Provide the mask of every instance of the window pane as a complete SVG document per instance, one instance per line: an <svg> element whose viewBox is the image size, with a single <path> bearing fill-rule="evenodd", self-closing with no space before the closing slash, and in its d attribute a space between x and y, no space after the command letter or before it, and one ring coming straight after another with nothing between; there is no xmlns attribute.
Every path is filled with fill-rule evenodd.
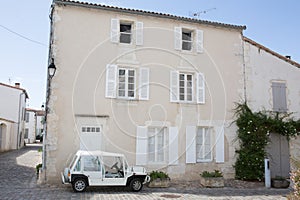
<svg viewBox="0 0 300 200"><path fill-rule="evenodd" d="M82 132L86 132L86 127L82 127Z"/></svg>
<svg viewBox="0 0 300 200"><path fill-rule="evenodd" d="M131 43L131 34L129 34L121 33L120 36L120 43L129 43L127 44Z"/></svg>
<svg viewBox="0 0 300 200"><path fill-rule="evenodd" d="M125 90L119 90L118 92L118 96L123 97L125 97Z"/></svg>
<svg viewBox="0 0 300 200"><path fill-rule="evenodd" d="M119 83L119 85L118 89L121 90L125 90L125 83Z"/></svg>
<svg viewBox="0 0 300 200"><path fill-rule="evenodd" d="M128 84L128 90L129 90L133 91L134 89L134 84Z"/></svg>
<svg viewBox="0 0 300 200"><path fill-rule="evenodd" d="M100 132L100 127L96 127L96 132Z"/></svg>
<svg viewBox="0 0 300 200"><path fill-rule="evenodd" d="M120 24L120 32L124 32L131 33L131 24Z"/></svg>
<svg viewBox="0 0 300 200"><path fill-rule="evenodd" d="M128 77L128 83L134 83L134 77Z"/></svg>
<svg viewBox="0 0 300 200"><path fill-rule="evenodd" d="M183 74L181 74L179 75L180 81L184 81L184 79L185 75Z"/></svg>
<svg viewBox="0 0 300 200"><path fill-rule="evenodd" d="M84 163L84 171L101 171L101 167L100 162L98 158L93 156L85 156L83 157Z"/></svg>
<svg viewBox="0 0 300 200"><path fill-rule="evenodd" d="M123 69L119 69L119 76L123 76L121 75L125 76L125 70Z"/></svg>
<svg viewBox="0 0 300 200"><path fill-rule="evenodd" d="M192 48L192 43L191 42L183 41L182 44L182 49L185 50L191 50Z"/></svg>
<svg viewBox="0 0 300 200"><path fill-rule="evenodd" d="M128 91L128 97L134 97L134 91Z"/></svg>
<svg viewBox="0 0 300 200"><path fill-rule="evenodd" d="M129 76L134 77L135 73L135 71L133 70L129 70L128 73Z"/></svg>
<svg viewBox="0 0 300 200"><path fill-rule="evenodd" d="M191 41L192 39L192 32L189 31L185 32L183 30L182 35L182 40L184 40Z"/></svg>

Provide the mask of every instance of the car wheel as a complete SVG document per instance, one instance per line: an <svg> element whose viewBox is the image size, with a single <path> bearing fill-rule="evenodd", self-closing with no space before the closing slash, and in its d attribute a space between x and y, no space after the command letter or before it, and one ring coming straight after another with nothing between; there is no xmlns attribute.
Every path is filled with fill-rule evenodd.
<svg viewBox="0 0 300 200"><path fill-rule="evenodd" d="M137 192L141 190L143 186L143 185L140 179L136 178L135 177L132 181L131 179L130 185L130 189L135 192Z"/></svg>
<svg viewBox="0 0 300 200"><path fill-rule="evenodd" d="M86 189L87 185L86 180L82 178L79 178L75 180L72 184L73 190L76 192L84 192Z"/></svg>

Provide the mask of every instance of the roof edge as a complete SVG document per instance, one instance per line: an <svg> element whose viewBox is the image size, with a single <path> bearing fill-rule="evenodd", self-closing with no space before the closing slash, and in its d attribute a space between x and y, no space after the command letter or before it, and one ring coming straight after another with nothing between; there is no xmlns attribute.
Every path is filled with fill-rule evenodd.
<svg viewBox="0 0 300 200"><path fill-rule="evenodd" d="M262 45L254 41L247 37L243 36L243 39L244 41L249 43L259 48L260 49L262 49L267 52L273 55L274 56L278 57L278 58L283 60L298 68L300 68L300 64L297 62L285 57L285 56L282 55Z"/></svg>
<svg viewBox="0 0 300 200"><path fill-rule="evenodd" d="M54 0L54 4L70 5L84 7L99 9L102 9L112 11L117 11L127 13L140 15L144 14L155 17L165 18L184 21L202 24L206 25L215 26L232 29L236 29L242 31L246 29L246 25L235 25L217 22L196 19L169 14L156 12L142 10L136 9L125 8L100 4L84 2L79 1L67 0Z"/></svg>
<svg viewBox="0 0 300 200"><path fill-rule="evenodd" d="M28 94L25 89L13 86L6 84L0 82L0 85L11 88L20 90L24 92L27 99L28 98L29 98Z"/></svg>

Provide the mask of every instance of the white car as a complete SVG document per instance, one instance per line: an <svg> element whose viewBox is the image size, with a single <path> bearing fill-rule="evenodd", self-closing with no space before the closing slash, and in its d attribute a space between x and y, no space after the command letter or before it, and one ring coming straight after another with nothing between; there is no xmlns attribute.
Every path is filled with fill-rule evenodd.
<svg viewBox="0 0 300 200"><path fill-rule="evenodd" d="M128 186L132 191L137 192L141 190L144 184L150 181L150 177L148 176L144 167L135 166L129 167L125 157L123 154L110 153L106 152L98 151L83 151L81 150L76 153L69 167L65 169L63 173L61 173L62 179L63 184L72 184L73 190L76 192L81 192L85 191L88 186Z"/></svg>

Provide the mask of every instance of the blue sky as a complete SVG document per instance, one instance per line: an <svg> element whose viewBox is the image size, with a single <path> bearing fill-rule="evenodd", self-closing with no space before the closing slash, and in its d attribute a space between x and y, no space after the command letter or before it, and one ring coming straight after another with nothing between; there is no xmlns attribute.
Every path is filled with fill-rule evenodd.
<svg viewBox="0 0 300 200"><path fill-rule="evenodd" d="M89 0L89 2L153 11L172 14L189 17L190 14L200 12L200 19L238 25L246 25L247 29L244 31L244 35L269 48L283 55L290 55L294 61L300 62L300 0L253 0L249 1L233 0L187 0L189 1L178 0ZM8 84L16 82L20 82L22 87L26 89L29 94L30 98L27 105L32 108L39 108L45 100L46 79L49 33L49 11L52 0L1 0L0 6L0 82Z"/></svg>

